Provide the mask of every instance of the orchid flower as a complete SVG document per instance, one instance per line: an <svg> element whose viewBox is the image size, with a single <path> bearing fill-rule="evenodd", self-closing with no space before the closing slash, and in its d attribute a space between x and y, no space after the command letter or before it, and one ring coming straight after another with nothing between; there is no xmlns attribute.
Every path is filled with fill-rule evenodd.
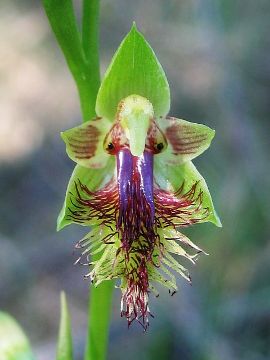
<svg viewBox="0 0 270 360"><path fill-rule="evenodd" d="M69 183L63 208L58 219L58 230L71 223L75 223L90 227L90 232L76 245L83 252L77 262L83 262L84 257L91 270L86 276L96 286L105 281L119 278L119 286L122 292L121 307L121 315L126 317L129 325L136 319L146 329L149 323L149 292L158 295L155 284L160 283L172 294L178 290L174 273L179 273L190 283L189 271L178 261L183 257L194 263L200 253L205 252L182 234L179 229L197 223L209 221L220 227L220 221L214 209L209 191L204 180L191 161L208 148L216 132L206 126L167 116L170 105L170 93L166 76L153 51L134 25L130 32L122 42L106 73L98 93L96 105L97 118L62 133L69 157L77 163ZM188 253L188 249L192 250L192 254Z"/></svg>

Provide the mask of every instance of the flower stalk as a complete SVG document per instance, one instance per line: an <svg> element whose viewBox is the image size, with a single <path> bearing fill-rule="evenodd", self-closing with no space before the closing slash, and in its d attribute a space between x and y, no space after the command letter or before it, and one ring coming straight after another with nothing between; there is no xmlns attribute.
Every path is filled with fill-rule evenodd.
<svg viewBox="0 0 270 360"><path fill-rule="evenodd" d="M97 92L100 85L99 44L99 9L100 5L99 0L83 0L82 13L82 20L81 33L77 23L74 11L72 0L54 1L56 0L43 0L43 5L50 23L51 27L62 50L68 66L77 86L80 100L83 121L87 121L95 116L95 108ZM86 343L85 360L101 359L105 359L107 349L108 333L113 285L112 280L103 284L98 288L92 287L89 296L88 327L88 333ZM95 255L93 255L93 260L95 259Z"/></svg>
<svg viewBox="0 0 270 360"><path fill-rule="evenodd" d="M63 52L65 58L70 71L76 83L79 95L83 120L87 121L95 116L95 106L97 93L100 83L99 54L98 25L99 27L99 0L83 0L82 28L81 32L76 20L72 0L42 0L49 21L58 43Z"/></svg>

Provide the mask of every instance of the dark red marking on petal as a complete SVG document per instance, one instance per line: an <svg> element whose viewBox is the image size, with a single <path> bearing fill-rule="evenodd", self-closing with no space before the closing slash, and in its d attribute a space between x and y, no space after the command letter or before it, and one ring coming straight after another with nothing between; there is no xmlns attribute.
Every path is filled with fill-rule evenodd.
<svg viewBox="0 0 270 360"><path fill-rule="evenodd" d="M84 160L85 158L85 160L89 159L93 157L94 153L91 153L91 154L83 156L81 156L77 155L76 158L80 160Z"/></svg>
<svg viewBox="0 0 270 360"><path fill-rule="evenodd" d="M95 126L89 125L84 129L79 129L72 134L67 136L68 144L77 159L89 159L94 156L96 151L99 140L100 132Z"/></svg>
<svg viewBox="0 0 270 360"><path fill-rule="evenodd" d="M128 139L127 139L124 131L120 123L116 122L111 129L107 135L104 140L104 148L108 153L112 155L116 155L121 149L128 148ZM110 144L114 145L111 149L108 145Z"/></svg>
<svg viewBox="0 0 270 360"><path fill-rule="evenodd" d="M190 137L187 141L183 141L183 139L179 139L177 143L176 142L176 146L181 147L187 148L190 147L196 148L201 145L201 144L207 137L206 136L202 137L198 140L192 140L195 139Z"/></svg>
<svg viewBox="0 0 270 360"><path fill-rule="evenodd" d="M170 143L172 147L175 154L191 154L195 153L198 149L204 142L207 138L207 134L199 134L192 130L187 126L174 123L167 127L166 132L166 138Z"/></svg>
<svg viewBox="0 0 270 360"><path fill-rule="evenodd" d="M157 154L167 147L167 141L163 133L154 120L155 119L152 119L147 135L145 147L146 150L154 154ZM160 149L158 145L163 145Z"/></svg>

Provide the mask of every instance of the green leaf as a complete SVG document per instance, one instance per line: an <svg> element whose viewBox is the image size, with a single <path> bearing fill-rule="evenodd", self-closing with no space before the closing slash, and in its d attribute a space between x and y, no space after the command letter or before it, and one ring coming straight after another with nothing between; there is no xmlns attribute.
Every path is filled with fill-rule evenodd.
<svg viewBox="0 0 270 360"><path fill-rule="evenodd" d="M124 39L114 56L110 65L104 77L97 96L96 111L99 116L103 116L110 119L114 119L119 102L124 98L133 94L140 95L146 98L152 103L156 117L162 116L168 113L170 106L170 92L168 83L164 72L151 47L146 41L141 33L137 30L134 24L132 29Z"/></svg>
<svg viewBox="0 0 270 360"><path fill-rule="evenodd" d="M61 133L62 138L66 144L66 150L69 157L78 164L85 167L92 168L103 168L106 164L110 156L109 154L104 151L103 146L103 142L112 124L107 120L102 118L98 118L73 128Z"/></svg>
<svg viewBox="0 0 270 360"><path fill-rule="evenodd" d="M73 360L72 339L71 330L70 317L67 303L65 293L61 291L61 315L59 331L58 343L56 360Z"/></svg>
<svg viewBox="0 0 270 360"><path fill-rule="evenodd" d="M115 165L115 157L111 156L108 161L105 167L101 169L91 169L87 168L77 165L74 170L69 181L63 206L57 220L57 231L74 222L73 220L68 217L70 210L76 210L72 201L70 194L76 194L75 181L81 180L79 181L83 184L86 184L90 191L94 191L101 187L109 181L112 177L114 173Z"/></svg>
<svg viewBox="0 0 270 360"><path fill-rule="evenodd" d="M183 193L189 191L194 183L199 182L196 191L196 195L201 191L203 192L202 205L203 208L209 208L209 215L201 222L211 222L220 227L222 226L219 218L215 210L209 190L205 181L192 162L187 162L181 165L176 166L172 166L159 161L157 155L154 160L154 172L155 180L158 186L163 189L174 192L178 190L184 183Z"/></svg>
<svg viewBox="0 0 270 360"><path fill-rule="evenodd" d="M20 326L17 323L11 316L3 312L0 312L0 360L32 360L34 359L28 340Z"/></svg>
<svg viewBox="0 0 270 360"><path fill-rule="evenodd" d="M204 125L190 122L172 117L165 118L160 118L155 121L163 132L167 140L168 144L167 149L158 155L159 161L173 165L178 165L191 160L203 153L210 145L215 133L215 131Z"/></svg>

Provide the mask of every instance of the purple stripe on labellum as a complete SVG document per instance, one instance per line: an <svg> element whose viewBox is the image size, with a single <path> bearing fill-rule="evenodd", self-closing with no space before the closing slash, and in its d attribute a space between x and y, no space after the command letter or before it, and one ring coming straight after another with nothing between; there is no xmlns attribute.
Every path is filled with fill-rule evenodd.
<svg viewBox="0 0 270 360"><path fill-rule="evenodd" d="M133 161L132 156L129 150L125 149L118 152L117 157L117 175L119 194L119 200L120 208L124 211L129 202L129 194L128 190L130 185L132 181L132 177Z"/></svg>
<svg viewBox="0 0 270 360"><path fill-rule="evenodd" d="M137 164L140 176L141 184L141 188L145 197L147 202L149 205L151 209L152 220L154 221L155 209L154 205L153 184L153 154L147 151L145 151L142 156L139 157L138 160Z"/></svg>
<svg viewBox="0 0 270 360"><path fill-rule="evenodd" d="M133 240L137 240L142 234L143 228L153 228L155 213L153 187L153 155L149 152L145 151L141 156L137 157L132 155L129 149L121 149L117 155L117 171L119 198L119 207L118 228L122 229L124 237L123 242L128 241L131 246Z"/></svg>

